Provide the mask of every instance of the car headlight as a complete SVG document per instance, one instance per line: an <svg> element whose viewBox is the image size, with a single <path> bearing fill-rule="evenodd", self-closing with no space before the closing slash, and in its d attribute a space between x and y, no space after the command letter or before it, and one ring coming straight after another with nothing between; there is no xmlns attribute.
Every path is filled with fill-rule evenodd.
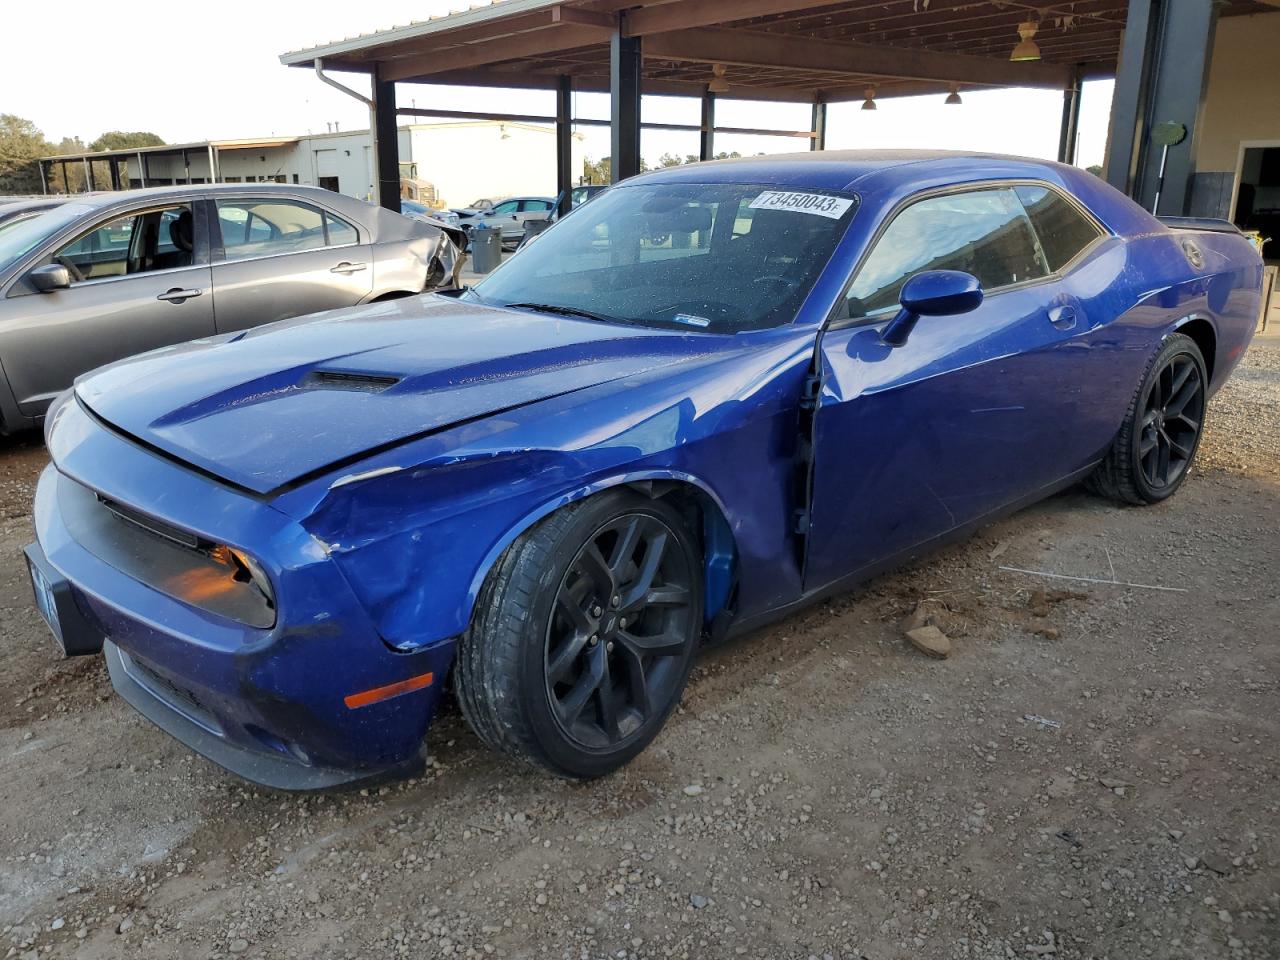
<svg viewBox="0 0 1280 960"><path fill-rule="evenodd" d="M209 555L217 562L227 567L232 581L251 584L260 592L270 605L274 607L274 598L271 588L270 581L261 565L253 558L242 551L226 545L220 544L209 550Z"/></svg>
<svg viewBox="0 0 1280 960"><path fill-rule="evenodd" d="M57 395L46 410L43 429L46 448L58 420L70 401L74 400L74 387L68 389Z"/></svg>

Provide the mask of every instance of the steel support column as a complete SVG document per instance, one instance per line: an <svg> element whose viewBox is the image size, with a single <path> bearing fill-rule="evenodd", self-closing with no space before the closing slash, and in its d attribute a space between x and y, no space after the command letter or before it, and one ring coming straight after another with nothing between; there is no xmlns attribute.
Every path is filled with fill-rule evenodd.
<svg viewBox="0 0 1280 960"><path fill-rule="evenodd" d="M826 150L827 116L828 112L825 96L819 92L814 95L811 113L811 129L815 134L810 140L810 149L814 151Z"/></svg>
<svg viewBox="0 0 1280 960"><path fill-rule="evenodd" d="M1189 208L1190 191L1195 170L1194 160L1198 139L1198 121L1208 77L1217 16L1215 0L1130 0L1124 38L1112 107L1111 132L1105 171L1106 179L1150 210L1158 192L1160 196L1160 215L1184 214ZM1155 125L1168 122L1183 124L1187 131L1185 139L1167 150L1151 142L1151 131Z"/></svg>
<svg viewBox="0 0 1280 960"><path fill-rule="evenodd" d="M108 160L108 164L110 175L111 189L118 192L121 188L119 169L116 158L112 158Z"/></svg>
<svg viewBox="0 0 1280 960"><path fill-rule="evenodd" d="M96 185L94 173L92 165L87 158L82 158L86 181L85 187L87 192L96 191Z"/></svg>
<svg viewBox="0 0 1280 960"><path fill-rule="evenodd" d="M556 165L559 214L562 216L568 213L571 207L571 192L573 185L572 152L572 85L571 76L561 75L557 79L556 122Z"/></svg>
<svg viewBox="0 0 1280 960"><path fill-rule="evenodd" d="M1076 156L1081 98L1081 83L1078 70L1070 86L1063 92L1063 109L1058 152L1058 162L1074 165Z"/></svg>
<svg viewBox="0 0 1280 960"><path fill-rule="evenodd" d="M372 78L373 102L371 109L373 124L373 153L375 201L384 208L399 212L400 185L395 81L382 80L375 71Z"/></svg>
<svg viewBox="0 0 1280 960"><path fill-rule="evenodd" d="M49 181L52 176L52 166L50 162L48 173L46 175L46 161L40 160L38 164L41 181L42 190L42 194L49 194Z"/></svg>
<svg viewBox="0 0 1280 960"><path fill-rule="evenodd" d="M699 160L704 161L711 160L714 156L715 114L715 106L716 94L705 88L701 100L701 114Z"/></svg>
<svg viewBox="0 0 1280 960"><path fill-rule="evenodd" d="M610 55L611 135L611 182L617 182L640 173L641 55L641 38L623 36L621 30L615 30L611 38Z"/></svg>

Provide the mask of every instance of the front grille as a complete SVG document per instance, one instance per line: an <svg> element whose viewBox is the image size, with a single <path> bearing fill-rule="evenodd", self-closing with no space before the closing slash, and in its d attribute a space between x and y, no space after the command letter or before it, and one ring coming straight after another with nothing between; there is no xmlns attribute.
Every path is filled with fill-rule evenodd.
<svg viewBox="0 0 1280 960"><path fill-rule="evenodd" d="M134 507L100 495L63 474L58 479L57 493L60 513L70 535L89 552L127 576L184 603L255 628L264 629L273 627L276 619L275 600L218 554L228 552L194 533L158 519Z"/></svg>

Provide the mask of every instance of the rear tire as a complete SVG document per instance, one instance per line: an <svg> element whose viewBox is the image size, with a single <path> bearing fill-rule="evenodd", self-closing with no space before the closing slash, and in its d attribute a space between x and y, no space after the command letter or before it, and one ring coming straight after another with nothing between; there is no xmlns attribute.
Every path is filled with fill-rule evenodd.
<svg viewBox="0 0 1280 960"><path fill-rule="evenodd" d="M1190 470L1202 433L1207 397L1208 378L1203 356L1195 341L1183 334L1172 334L1149 364L1133 397L1124 422L1106 456L1085 483L1095 493L1129 504L1150 506L1175 494Z"/></svg>
<svg viewBox="0 0 1280 960"><path fill-rule="evenodd" d="M692 666L702 627L701 557L695 539L682 515L665 501L648 499L629 491L607 492L557 511L516 540L499 559L480 592L471 626L460 641L455 672L456 695L467 722L486 745L569 778L596 778L623 766L648 745L679 701Z"/></svg>

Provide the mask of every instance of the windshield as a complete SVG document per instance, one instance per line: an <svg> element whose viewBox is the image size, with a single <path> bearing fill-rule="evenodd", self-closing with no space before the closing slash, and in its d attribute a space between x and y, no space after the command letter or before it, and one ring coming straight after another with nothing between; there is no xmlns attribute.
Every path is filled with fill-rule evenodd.
<svg viewBox="0 0 1280 960"><path fill-rule="evenodd" d="M68 224L85 215L91 208L83 204L67 203L32 217L21 220L0 232L0 273L2 273Z"/></svg>
<svg viewBox="0 0 1280 960"><path fill-rule="evenodd" d="M758 185L657 183L611 188L573 211L489 275L464 296L486 303L580 313L612 321L644 325L677 326L726 333L789 324L852 218L857 199L828 192L788 192Z"/></svg>

